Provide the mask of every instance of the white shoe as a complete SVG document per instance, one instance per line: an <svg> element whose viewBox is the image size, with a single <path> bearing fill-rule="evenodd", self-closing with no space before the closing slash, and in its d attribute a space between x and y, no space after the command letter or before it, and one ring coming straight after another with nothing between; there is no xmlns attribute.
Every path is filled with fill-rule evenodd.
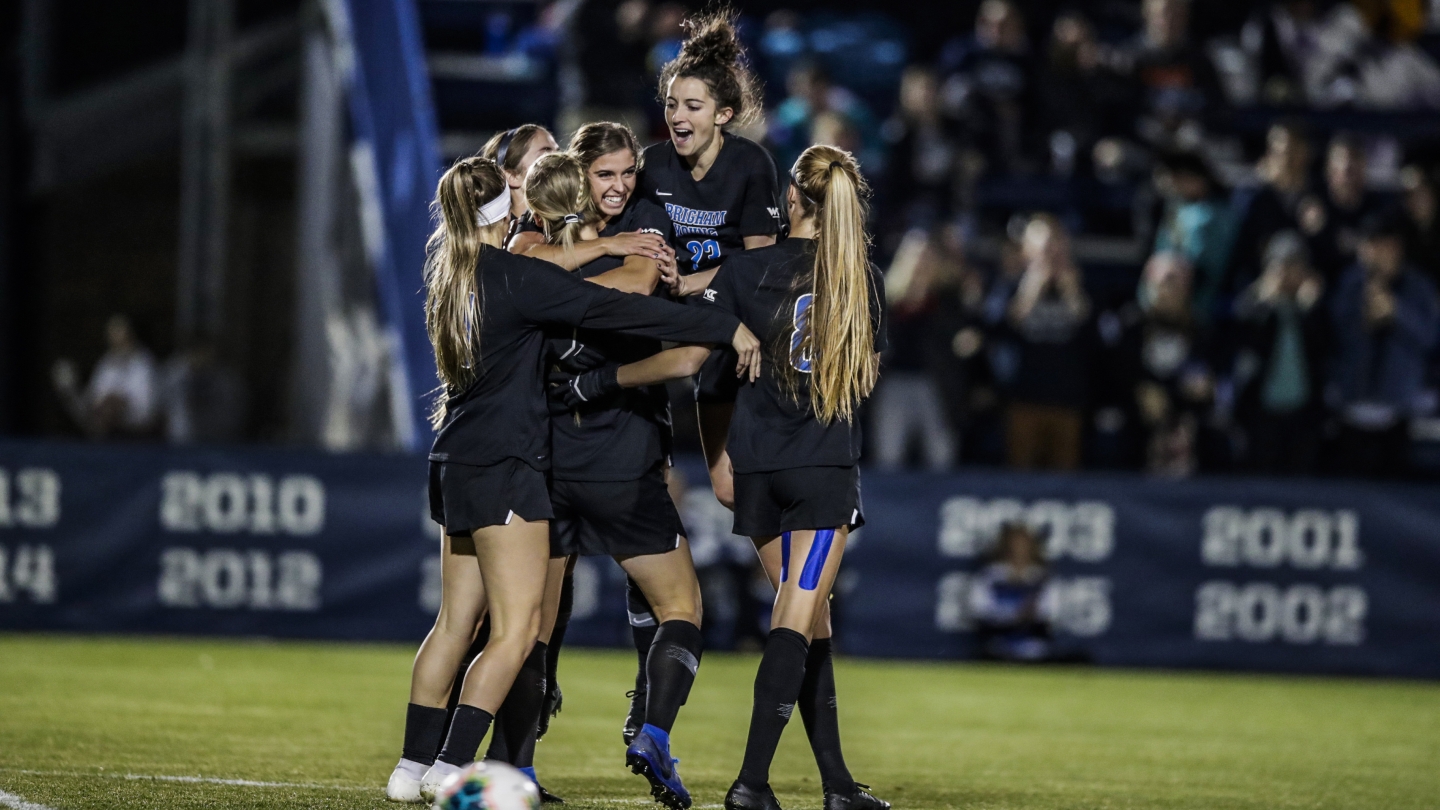
<svg viewBox="0 0 1440 810"><path fill-rule="evenodd" d="M402 758L397 764L390 777L386 789L386 798L391 801L404 803L419 804L423 802L420 790L421 780L426 770L426 766L421 763Z"/></svg>
<svg viewBox="0 0 1440 810"><path fill-rule="evenodd" d="M419 784L420 796L425 803L434 803L436 795L447 779L463 770L462 766L451 765L437 760L422 777Z"/></svg>

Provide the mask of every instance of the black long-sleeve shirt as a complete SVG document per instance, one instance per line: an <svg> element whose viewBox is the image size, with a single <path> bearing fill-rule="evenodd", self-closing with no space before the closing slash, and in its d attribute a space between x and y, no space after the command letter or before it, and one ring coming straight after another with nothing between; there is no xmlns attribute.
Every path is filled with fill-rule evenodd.
<svg viewBox="0 0 1440 810"><path fill-rule="evenodd" d="M551 461L550 420L545 393L545 327L564 326L608 330L678 342L729 343L740 321L728 313L678 305L655 297L623 293L583 281L551 263L487 247L483 248L478 262L476 283L481 310L480 353L476 383L448 400L446 417L430 453L430 460L484 466L517 457L539 471L549 469Z"/></svg>

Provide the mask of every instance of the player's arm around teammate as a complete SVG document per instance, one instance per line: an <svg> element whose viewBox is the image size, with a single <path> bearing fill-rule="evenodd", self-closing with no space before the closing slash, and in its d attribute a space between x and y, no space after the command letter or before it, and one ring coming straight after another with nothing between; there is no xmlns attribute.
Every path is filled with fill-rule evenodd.
<svg viewBox="0 0 1440 810"><path fill-rule="evenodd" d="M489 645L464 678L460 702L437 761L422 780L422 792L474 758L478 745L538 636L549 545L548 530L551 508L544 478L550 460L542 359L546 327L567 326L613 330L667 340L734 342L745 362L755 362L759 343L733 320L700 322L693 311L653 299L626 295L581 282L546 263L515 256L498 249L504 229L502 212L509 211L509 191L493 161L473 157L457 163L442 177L436 199L442 222L433 239L427 265L427 322L445 392L435 416L438 431L430 459L439 465L439 503L448 535L468 535L474 544L492 625Z"/></svg>
<svg viewBox="0 0 1440 810"><path fill-rule="evenodd" d="M885 348L883 287L867 256L864 182L852 155L833 146L811 146L796 162L787 201L792 224L791 237L771 248L749 252L723 265L701 304L734 313L755 330L768 349L758 384L740 389L728 442L735 472L735 533L752 537L776 591L770 632L755 683L755 700L742 770L726 797L726 810L779 810L769 784L769 770L778 741L794 706L799 706L821 774L827 810L880 810L889 807L857 785L846 768L840 746L830 650L828 600L851 530L863 524L858 465L861 442L858 409L877 381L880 352Z"/></svg>

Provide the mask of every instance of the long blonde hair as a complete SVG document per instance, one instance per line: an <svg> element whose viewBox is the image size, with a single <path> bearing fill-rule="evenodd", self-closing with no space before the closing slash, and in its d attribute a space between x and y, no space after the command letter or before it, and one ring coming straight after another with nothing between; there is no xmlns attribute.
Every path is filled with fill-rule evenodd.
<svg viewBox="0 0 1440 810"><path fill-rule="evenodd" d="M567 152L545 154L533 164L526 178L525 189L526 200L534 217L544 230L547 242L560 245L568 252L572 249L585 225L595 222L599 217L592 200L585 175L585 170L579 159Z"/></svg>
<svg viewBox="0 0 1440 810"><path fill-rule="evenodd" d="M447 398L466 390L476 379L477 360L480 354L481 290L477 289L476 272L482 245L500 248L508 226L508 217L484 227L478 221L481 206L497 197L508 186L494 160L473 156L456 161L440 178L431 212L437 224L427 242L427 255L424 271L426 287L426 328L435 352L437 371L442 384L429 419L437 430L445 420Z"/></svg>
<svg viewBox="0 0 1440 810"><path fill-rule="evenodd" d="M870 312L871 284L868 250L870 239L865 227L869 189L852 154L831 145L814 145L804 151L791 171L805 217L817 219L814 273L797 279L797 293L814 293L810 305L796 333L783 332L786 342L781 349L789 362L779 364L782 382L793 398L798 398L799 374L808 365L810 376L810 405L820 423L852 420L859 406L875 386L880 368L874 350L874 326Z"/></svg>

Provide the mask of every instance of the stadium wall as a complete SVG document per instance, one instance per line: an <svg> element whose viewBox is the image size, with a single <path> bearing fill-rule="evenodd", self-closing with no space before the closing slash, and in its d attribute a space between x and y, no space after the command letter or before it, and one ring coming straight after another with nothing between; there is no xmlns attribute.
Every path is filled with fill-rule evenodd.
<svg viewBox="0 0 1440 810"><path fill-rule="evenodd" d="M839 643L848 654L941 659L970 657L975 651L966 590L1001 522L1022 518L1044 530L1058 596L1058 645L1103 665L1440 678L1440 495L1434 487L1353 482L1222 479L1177 482L1126 476L1036 476L984 471L949 475L865 473L864 500L868 524L854 540L842 575L843 615ZM425 459L417 456L334 455L255 449L180 450L157 447L0 441L0 630L231 635L418 642L431 624L439 599L438 530L428 517ZM584 645L627 644L623 573L607 560L588 560L577 569L577 600L569 639ZM685 511L693 542L703 545L728 532L727 515L703 486L691 489ZM705 482L703 466L690 459L680 465L692 482Z"/></svg>

